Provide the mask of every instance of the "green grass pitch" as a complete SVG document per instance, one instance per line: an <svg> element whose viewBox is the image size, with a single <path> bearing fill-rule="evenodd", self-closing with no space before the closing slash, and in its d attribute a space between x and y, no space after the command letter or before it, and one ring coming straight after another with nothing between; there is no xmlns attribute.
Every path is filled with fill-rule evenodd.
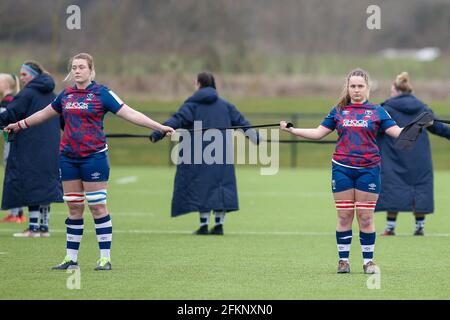
<svg viewBox="0 0 450 320"><path fill-rule="evenodd" d="M113 223L112 272L93 271L99 253L91 214L85 215L85 232L79 253L80 275L80 289L67 289L67 281L72 274L61 271L51 271L51 267L61 261L65 254L65 231L64 220L67 214L65 204L52 205L51 238L23 239L13 238L11 233L23 230L25 225L0 223L0 299L298 299L450 299L450 293L450 216L447 211L450 206L450 171L435 171L436 213L426 220L426 237L413 237L414 219L410 213L400 214L396 237L377 237L375 259L381 270L378 280L379 289L369 289L366 284L370 276L362 274L362 256L359 243L357 224L354 220L352 249L350 256L351 274L336 274L337 252L334 233L336 221L334 206L330 190L330 169L281 169L276 176L261 176L258 169L239 167L237 171L240 211L226 216L224 236L194 236L190 233L198 227L198 214L192 214L170 219L170 205L174 173L174 168L113 166L108 191L108 204ZM377 234L384 228L385 214L376 214Z"/></svg>

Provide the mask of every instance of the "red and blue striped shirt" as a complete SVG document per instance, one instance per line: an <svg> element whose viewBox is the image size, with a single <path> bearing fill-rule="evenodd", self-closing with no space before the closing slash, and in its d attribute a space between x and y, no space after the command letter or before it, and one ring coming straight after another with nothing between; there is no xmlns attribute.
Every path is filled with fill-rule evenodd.
<svg viewBox="0 0 450 320"><path fill-rule="evenodd" d="M66 156L74 158L82 158L94 153L103 151L107 149L106 140L103 130L103 121L105 114L109 111L117 113L124 104L121 99L105 86L93 82L85 89L79 89L75 87L69 87L60 93L51 104L54 110L61 114L64 118L65 122L64 132L60 146L60 152Z"/></svg>
<svg viewBox="0 0 450 320"><path fill-rule="evenodd" d="M360 168L375 167L381 163L380 153L376 138L378 131L382 132L397 124L381 106L372 104L366 102L362 104L351 104L341 108L339 113L335 106L320 125L332 130L337 129L338 138L336 148L332 160L341 165Z"/></svg>

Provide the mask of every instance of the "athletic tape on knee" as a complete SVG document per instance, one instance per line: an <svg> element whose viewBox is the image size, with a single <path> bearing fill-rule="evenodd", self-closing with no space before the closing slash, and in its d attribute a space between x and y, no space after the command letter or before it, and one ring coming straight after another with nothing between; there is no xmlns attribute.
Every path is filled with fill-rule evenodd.
<svg viewBox="0 0 450 320"><path fill-rule="evenodd" d="M354 210L355 204L353 200L335 200L336 210Z"/></svg>
<svg viewBox="0 0 450 320"><path fill-rule="evenodd" d="M73 193L65 193L63 197L63 200L71 204L77 204L81 205L85 203L84 202L85 197L83 193L75 192Z"/></svg>
<svg viewBox="0 0 450 320"><path fill-rule="evenodd" d="M363 202L355 202L355 205L356 209L361 210L374 210L376 206L376 201L367 201Z"/></svg>
<svg viewBox="0 0 450 320"><path fill-rule="evenodd" d="M90 192L86 192L86 198L89 205L102 204L106 204L107 194L107 190L105 189L101 189L101 190Z"/></svg>

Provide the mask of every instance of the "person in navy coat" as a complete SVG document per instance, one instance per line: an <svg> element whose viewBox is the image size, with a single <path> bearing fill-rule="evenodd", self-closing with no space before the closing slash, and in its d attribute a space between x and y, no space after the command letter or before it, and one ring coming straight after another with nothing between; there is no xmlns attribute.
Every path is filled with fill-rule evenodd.
<svg viewBox="0 0 450 320"><path fill-rule="evenodd" d="M62 195L62 186L60 180L59 165L60 119L54 119L44 124L15 134L12 138L8 160L6 165L1 206L3 210L25 206L29 207L29 228L23 232L14 234L17 237L49 237L48 227L50 208L50 204L56 202L63 202ZM9 105L6 111L0 114L0 125L4 126L18 121L46 107L55 97L54 91L55 83L51 76L46 72L40 64L34 61L28 61L23 64L20 71L20 79L24 87Z"/></svg>
<svg viewBox="0 0 450 320"><path fill-rule="evenodd" d="M234 161L230 162L226 159L233 159L233 144L231 138L232 132L227 130L212 130L202 131L199 127L200 123L202 128L224 128L232 126L249 126L250 124L237 109L234 105L219 96L216 89L214 76L210 73L204 72L197 75L196 85L197 91L187 99L177 112L163 124L174 128L193 129L196 131L186 132L181 135L182 139L190 139L189 148L184 148L178 159L189 159L185 161L178 160L173 193L171 215L175 217L192 212L200 212L200 228L193 233L200 235L208 234L223 235L223 224L226 213L239 210ZM218 142L223 147L219 150L215 150L216 154L210 153L215 157L215 161L209 160L204 157L208 150L208 145ZM253 128L244 132L254 143L258 143L258 136ZM211 210L215 216L215 227L208 231L209 219ZM164 137L158 132L154 132L151 136L151 141L156 142ZM209 131L220 134L220 138L205 139ZM196 139L201 141L196 148Z"/></svg>
<svg viewBox="0 0 450 320"><path fill-rule="evenodd" d="M397 150L394 146L394 139L386 135L378 136L382 159L381 180L381 191L375 211L387 211L387 225L383 235L395 235L396 218L399 212L413 212L416 220L416 229L413 235L424 235L425 214L433 213L434 209L433 176L432 157L428 132L424 129L410 150ZM413 95L408 73L404 72L397 76L391 88L391 98L385 101L382 105L400 127L404 127L423 112L433 112L430 108ZM450 139L450 127L442 123L436 122L426 130L436 135Z"/></svg>

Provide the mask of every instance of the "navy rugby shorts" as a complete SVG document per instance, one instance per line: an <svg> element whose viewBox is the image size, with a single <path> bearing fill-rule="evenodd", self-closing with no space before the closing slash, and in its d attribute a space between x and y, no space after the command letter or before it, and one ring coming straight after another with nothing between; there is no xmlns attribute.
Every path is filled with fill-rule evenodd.
<svg viewBox="0 0 450 320"><path fill-rule="evenodd" d="M368 168L351 168L340 165L333 162L332 165L332 181L331 185L333 193L347 190L352 189L356 189L361 191L379 194L381 185L380 168L378 165L374 167Z"/></svg>
<svg viewBox="0 0 450 320"><path fill-rule="evenodd" d="M95 153L86 157L80 158L71 158L60 154L60 163L61 179L62 181L79 180L86 182L99 182L108 181L110 169L107 151Z"/></svg>

